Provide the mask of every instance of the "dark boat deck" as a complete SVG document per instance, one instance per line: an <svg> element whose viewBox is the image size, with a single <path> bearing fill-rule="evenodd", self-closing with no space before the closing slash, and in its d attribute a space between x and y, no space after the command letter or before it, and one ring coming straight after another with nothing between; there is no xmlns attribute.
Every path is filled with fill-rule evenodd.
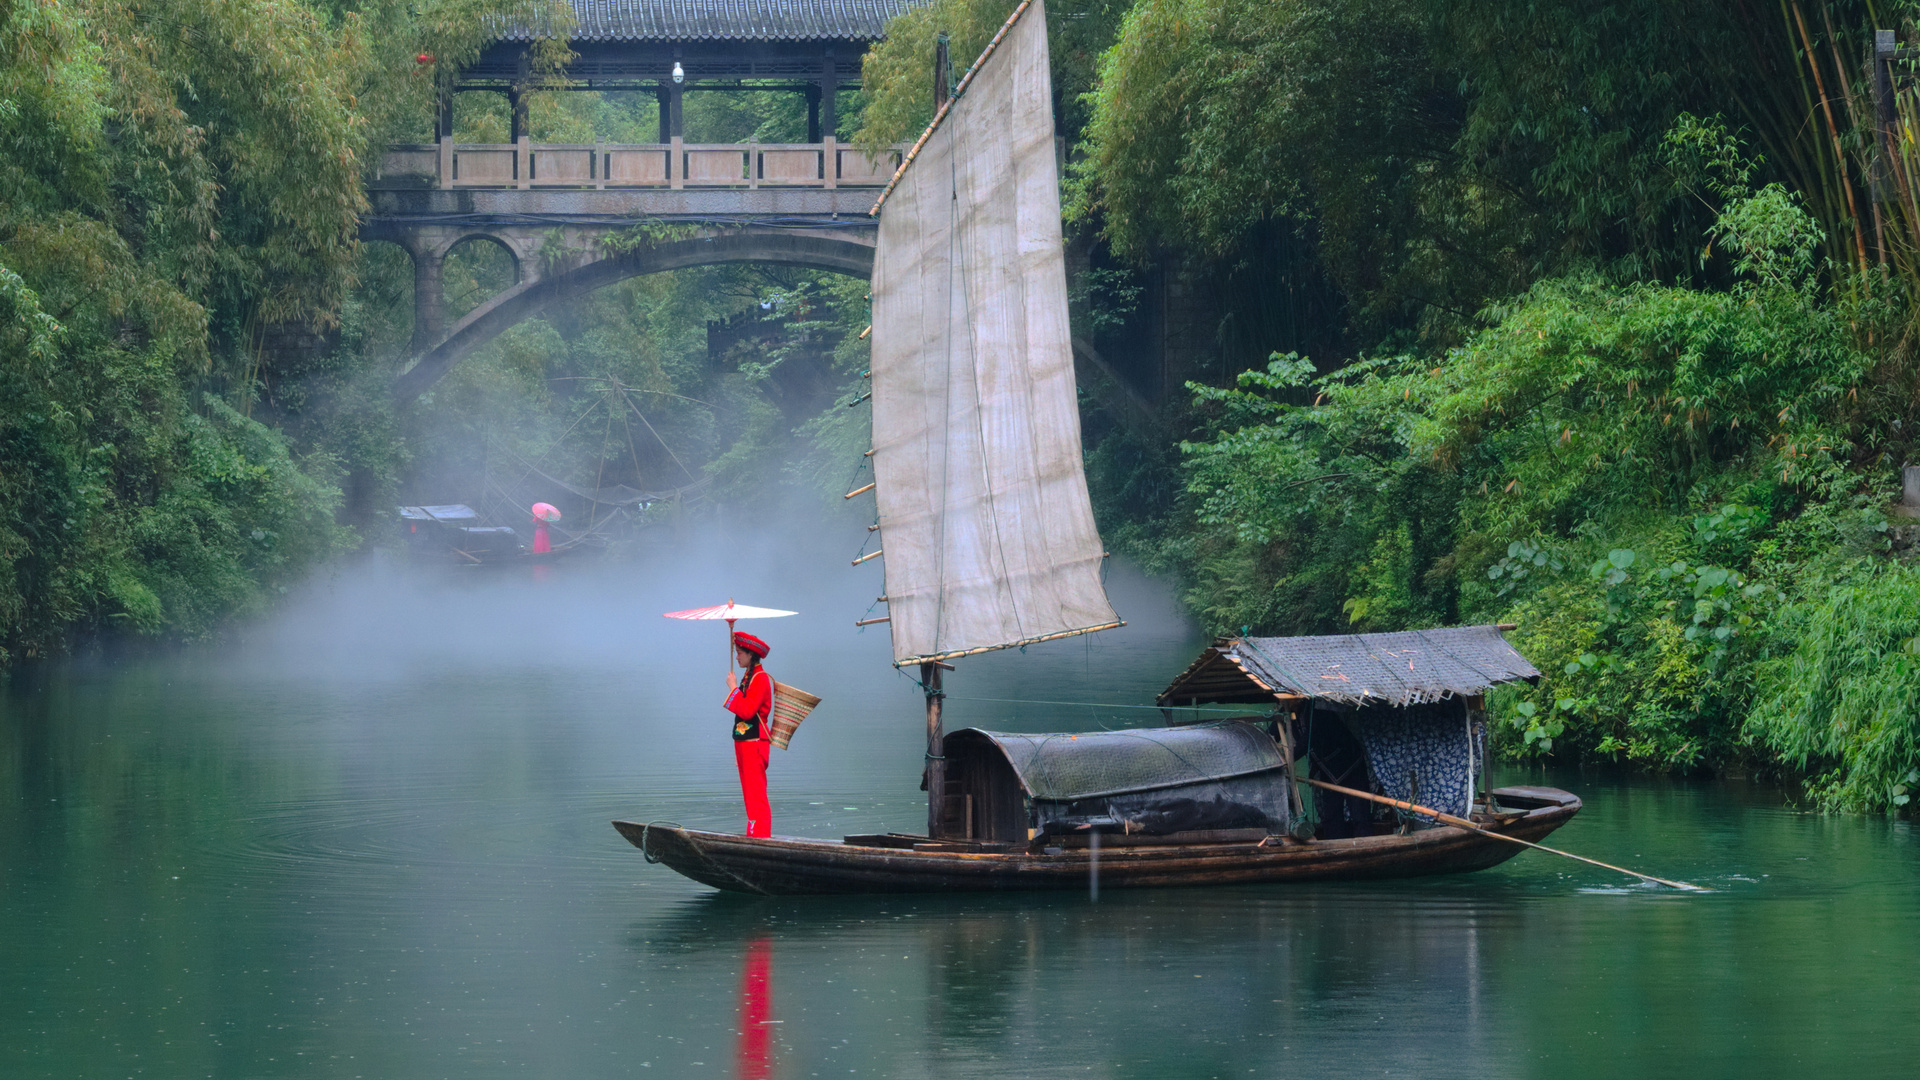
<svg viewBox="0 0 1920 1080"><path fill-rule="evenodd" d="M766 895L1061 889L1087 888L1094 852L1080 845L1034 850L971 850L963 843L935 844L905 836L859 837L860 843L787 837L760 838L617 820L614 826L649 859L717 889ZM1113 837L1098 853L1100 885L1105 888L1162 887L1269 882L1409 877L1485 869L1518 854L1523 847L1449 825L1407 834L1303 842L1280 836L1203 838L1192 842L1129 843L1140 838ZM1493 791L1498 804L1522 812L1475 819L1491 831L1537 842L1571 819L1582 807L1579 797L1552 787L1508 787Z"/></svg>

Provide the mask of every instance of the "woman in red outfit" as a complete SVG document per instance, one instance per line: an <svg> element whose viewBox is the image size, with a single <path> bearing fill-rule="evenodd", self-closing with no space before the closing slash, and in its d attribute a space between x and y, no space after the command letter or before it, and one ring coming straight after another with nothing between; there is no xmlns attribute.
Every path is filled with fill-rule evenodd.
<svg viewBox="0 0 1920 1080"><path fill-rule="evenodd" d="M744 670L740 678L728 672L727 683L730 694L725 706L735 719L733 734L736 758L748 820L746 835L752 837L771 837L771 817L766 778L771 746L770 714L773 702L772 681L760 663L770 650L766 642L746 632L734 632L735 659Z"/></svg>

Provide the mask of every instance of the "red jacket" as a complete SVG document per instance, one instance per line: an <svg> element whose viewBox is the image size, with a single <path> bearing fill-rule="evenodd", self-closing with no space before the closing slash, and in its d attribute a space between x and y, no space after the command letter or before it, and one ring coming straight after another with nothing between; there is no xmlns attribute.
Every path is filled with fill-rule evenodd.
<svg viewBox="0 0 1920 1080"><path fill-rule="evenodd" d="M728 699L725 707L737 717L733 736L734 741L771 740L770 726L767 722L772 706L772 680L762 667L756 665L753 674L745 685L735 690Z"/></svg>

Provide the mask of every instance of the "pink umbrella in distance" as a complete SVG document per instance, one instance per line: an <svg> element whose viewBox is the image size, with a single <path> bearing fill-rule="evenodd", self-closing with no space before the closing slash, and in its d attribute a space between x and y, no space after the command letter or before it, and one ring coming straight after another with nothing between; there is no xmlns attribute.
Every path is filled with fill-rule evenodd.
<svg viewBox="0 0 1920 1080"><path fill-rule="evenodd" d="M664 617L689 620L723 620L728 624L728 673L733 671L733 631L735 622L740 619L781 617L795 615L794 611L738 605L730 598L726 604L674 612L663 613Z"/></svg>
<svg viewBox="0 0 1920 1080"><path fill-rule="evenodd" d="M557 507L545 502L535 502L529 510L536 523L533 552L537 554L551 551L548 523L560 520L563 514Z"/></svg>

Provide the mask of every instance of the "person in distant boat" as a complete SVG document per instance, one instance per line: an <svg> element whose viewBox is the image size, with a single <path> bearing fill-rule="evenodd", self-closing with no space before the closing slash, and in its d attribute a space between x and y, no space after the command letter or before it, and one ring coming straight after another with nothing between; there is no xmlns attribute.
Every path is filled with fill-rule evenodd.
<svg viewBox="0 0 1920 1080"><path fill-rule="evenodd" d="M734 718L733 735L736 760L748 819L746 835L752 837L771 837L771 817L766 778L771 746L772 679L760 664L771 649L766 642L747 632L734 632L735 659L744 671L738 678L731 670L726 678L730 694L725 706Z"/></svg>
<svg viewBox="0 0 1920 1080"><path fill-rule="evenodd" d="M545 502L535 502L531 508L534 526L534 541L531 551L536 554L548 553L552 551L549 528L549 523L561 519L561 513L557 507Z"/></svg>

